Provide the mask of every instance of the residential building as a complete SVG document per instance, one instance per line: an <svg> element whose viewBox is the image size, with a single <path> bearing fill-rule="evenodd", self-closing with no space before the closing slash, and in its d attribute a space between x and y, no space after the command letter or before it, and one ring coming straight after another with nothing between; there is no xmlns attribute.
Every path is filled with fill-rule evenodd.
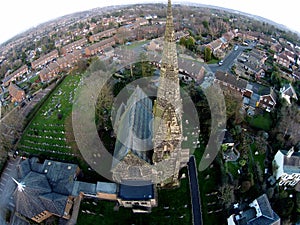
<svg viewBox="0 0 300 225"><path fill-rule="evenodd" d="M78 50L80 49L87 44L87 40L86 38L82 38L78 40L70 43L70 44L67 45L62 47L61 51L64 55L68 53L70 53L77 49Z"/></svg>
<svg viewBox="0 0 300 225"><path fill-rule="evenodd" d="M10 82L14 81L19 77L28 72L28 68L27 65L24 65L11 74L7 75L2 81L4 86L8 86L10 83Z"/></svg>
<svg viewBox="0 0 300 225"><path fill-rule="evenodd" d="M221 87L225 89L230 91L234 91L239 93L242 95L245 93L248 82L245 80L240 78L233 75L228 74L225 72L221 71L217 71L215 74L215 82L221 85Z"/></svg>
<svg viewBox="0 0 300 225"><path fill-rule="evenodd" d="M117 31L116 28L111 28L113 29L110 29L94 34L89 37L89 41L92 42L96 42L104 38L106 38L111 37L116 34Z"/></svg>
<svg viewBox="0 0 300 225"><path fill-rule="evenodd" d="M89 46L85 48L85 55L88 56L92 56L97 54L104 50L106 48L114 46L116 43L114 37L110 37L112 38L105 39L99 42Z"/></svg>
<svg viewBox="0 0 300 225"><path fill-rule="evenodd" d="M11 97L11 101L14 102L20 102L24 100L25 98L25 92L24 90L20 88L16 85L12 83L11 82L8 88L9 94Z"/></svg>
<svg viewBox="0 0 300 225"><path fill-rule="evenodd" d="M279 225L281 224L281 220L279 216L274 212L271 206L266 194L263 194L248 205L249 206L243 207L241 206L237 203L234 208L234 212L227 220L227 224L230 225Z"/></svg>
<svg viewBox="0 0 300 225"><path fill-rule="evenodd" d="M54 50L49 53L32 62L31 65L32 69L38 69L36 68L41 67L45 65L49 62L50 62L54 59L58 58L59 55L57 50Z"/></svg>
<svg viewBox="0 0 300 225"><path fill-rule="evenodd" d="M274 109L277 102L277 94L275 92L274 88L271 88L270 86L268 93L261 95L259 100L259 104L258 106L264 109L268 112L272 111Z"/></svg>
<svg viewBox="0 0 300 225"><path fill-rule="evenodd" d="M280 91L281 97L285 99L288 103L289 104L291 104L291 98L295 99L297 102L298 98L297 95L292 85L289 83L290 84L285 84L281 89L280 87Z"/></svg>
<svg viewBox="0 0 300 225"><path fill-rule="evenodd" d="M276 154L273 161L274 172L273 170L274 175L279 182L280 187L281 186L291 186L293 187L297 185L300 180L300 154L299 152L295 152L293 146L289 151L283 150L279 150Z"/></svg>

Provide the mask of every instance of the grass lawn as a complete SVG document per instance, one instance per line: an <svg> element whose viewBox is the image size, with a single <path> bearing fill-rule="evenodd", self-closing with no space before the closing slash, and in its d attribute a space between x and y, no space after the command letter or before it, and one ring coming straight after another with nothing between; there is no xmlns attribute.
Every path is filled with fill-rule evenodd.
<svg viewBox="0 0 300 225"><path fill-rule="evenodd" d="M253 158L256 163L257 161L259 165L262 171L263 171L264 167L264 163L266 155L265 153L263 154L259 153L258 155L255 155L256 149L257 149L255 143L251 144L250 147L252 152Z"/></svg>
<svg viewBox="0 0 300 225"><path fill-rule="evenodd" d="M228 172L232 174L235 179L238 179L239 175L238 173L238 169L240 169L240 166L238 162L237 161L235 162L225 162L224 164L226 172Z"/></svg>
<svg viewBox="0 0 300 225"><path fill-rule="evenodd" d="M206 63L208 64L216 64L220 61L217 59L213 59L215 58L211 59L211 60Z"/></svg>
<svg viewBox="0 0 300 225"><path fill-rule="evenodd" d="M137 47L139 47L149 42L148 40L145 40L141 41L131 42L131 44L126 46L127 49L133 49Z"/></svg>
<svg viewBox="0 0 300 225"><path fill-rule="evenodd" d="M77 221L77 225L133 225L131 224L140 225L163 225L167 224L182 225L187 225L192 224L191 207L191 202L189 188L188 178L181 179L181 187L176 189L160 190L158 192L158 207L152 209L151 214L134 214L131 210L120 207L118 211L114 211L113 208L116 204L113 202L103 201L88 199L82 201L80 209L80 213ZM89 214L85 211L88 210L96 215Z"/></svg>
<svg viewBox="0 0 300 225"><path fill-rule="evenodd" d="M269 131L271 129L272 123L272 119L270 113L265 113L262 115L256 115L251 118L247 117L249 118L247 119L250 125L251 126L255 128L261 129L267 131Z"/></svg>

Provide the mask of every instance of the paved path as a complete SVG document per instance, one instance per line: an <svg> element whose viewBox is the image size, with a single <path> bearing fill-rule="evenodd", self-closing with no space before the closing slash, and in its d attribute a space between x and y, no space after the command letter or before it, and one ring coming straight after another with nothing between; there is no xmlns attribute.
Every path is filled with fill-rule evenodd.
<svg viewBox="0 0 300 225"><path fill-rule="evenodd" d="M201 202L199 189L198 178L197 169L196 165L195 158L194 156L191 156L189 161L188 164L188 170L190 185L190 190L192 202L193 223L193 225L202 225L203 223L202 219Z"/></svg>
<svg viewBox="0 0 300 225"><path fill-rule="evenodd" d="M20 158L18 156L17 160L12 158L8 160L8 163L3 172L1 175L0 182L0 225L5 224L5 219L7 208L8 208L11 201L11 198L16 186L15 182L13 181L11 177L17 178L17 172L16 167L19 163L20 162Z"/></svg>

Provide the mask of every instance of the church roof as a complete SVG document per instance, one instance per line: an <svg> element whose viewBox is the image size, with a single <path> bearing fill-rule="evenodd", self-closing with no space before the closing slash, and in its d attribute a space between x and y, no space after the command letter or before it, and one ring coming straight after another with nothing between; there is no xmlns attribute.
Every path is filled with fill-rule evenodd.
<svg viewBox="0 0 300 225"><path fill-rule="evenodd" d="M154 185L149 181L128 180L127 180L126 181L122 181L124 182L120 184L119 189L118 197L119 197L123 200L146 200L153 199L154 197Z"/></svg>
<svg viewBox="0 0 300 225"><path fill-rule="evenodd" d="M140 87L137 87L131 95L127 102L124 112L120 118L117 133L117 140L115 146L114 155L113 168L117 165L118 161L121 161L130 151L147 162L146 150L152 149L151 125L153 117L152 112L152 101L144 92ZM122 109L125 105L121 105Z"/></svg>

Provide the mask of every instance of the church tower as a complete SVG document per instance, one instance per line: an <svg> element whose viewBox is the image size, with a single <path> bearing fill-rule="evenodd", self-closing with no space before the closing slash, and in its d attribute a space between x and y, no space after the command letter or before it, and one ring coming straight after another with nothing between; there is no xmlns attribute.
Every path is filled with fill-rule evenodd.
<svg viewBox="0 0 300 225"><path fill-rule="evenodd" d="M167 17L165 34L164 39L163 51L160 74L159 85L157 94L157 98L154 104L154 115L155 119L153 125L154 134L153 139L154 150L152 160L155 165L160 164L164 166L160 170L159 176L163 177L163 181L162 186L169 184L175 185L178 184L178 174L180 169L187 164L189 154L188 150L181 150L182 134L182 100L180 94L180 90L178 74L178 63L175 39L175 35L172 11L171 0L168 0Z"/></svg>

